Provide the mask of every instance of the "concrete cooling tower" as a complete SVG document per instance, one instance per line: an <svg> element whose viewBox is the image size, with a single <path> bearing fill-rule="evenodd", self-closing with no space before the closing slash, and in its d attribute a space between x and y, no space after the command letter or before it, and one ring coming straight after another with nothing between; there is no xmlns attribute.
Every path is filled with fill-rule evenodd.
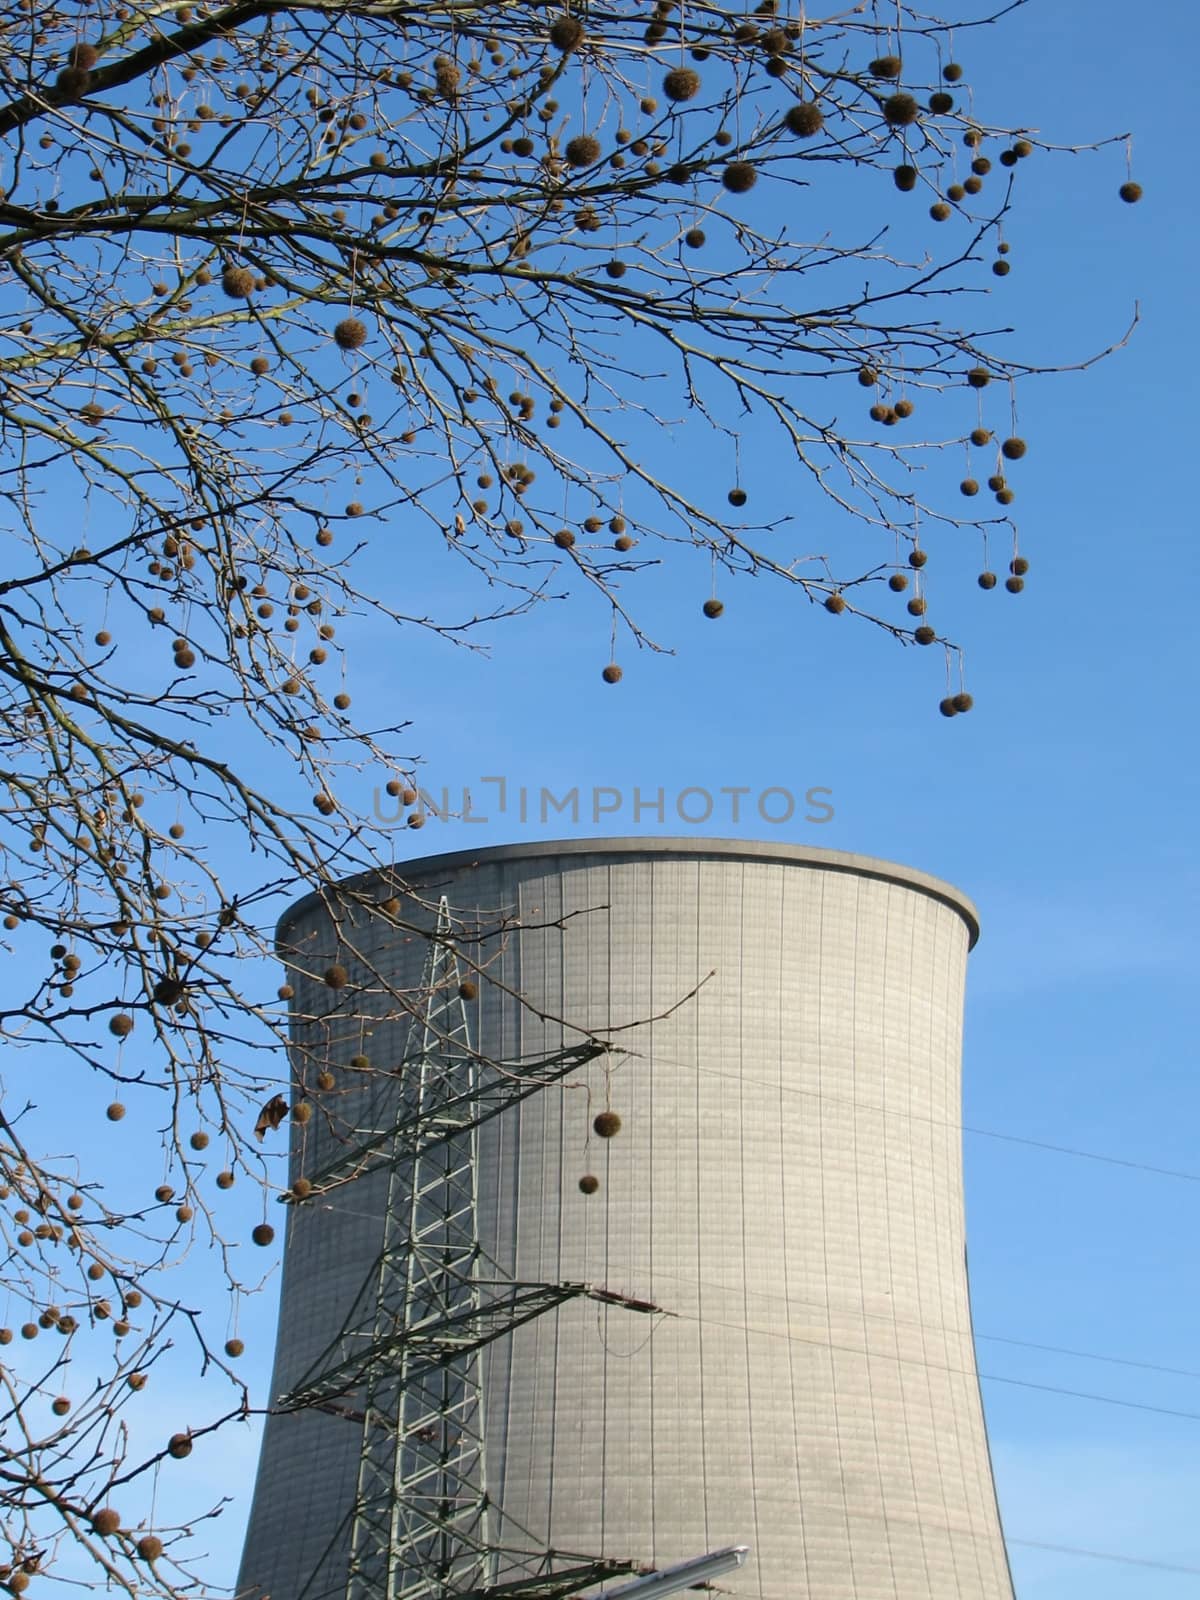
<svg viewBox="0 0 1200 1600"><path fill-rule="evenodd" d="M978 931L974 909L955 889L913 870L864 857L796 846L725 841L628 839L530 844L429 857L307 897L282 920L278 943L293 989L294 1146L273 1396L238 1586L249 1600L403 1600L487 1594L559 1600L731 1545L749 1545L749 1559L719 1587L745 1600L1012 1600L974 1359L965 1256L960 1127L960 1053L965 960Z"/></svg>

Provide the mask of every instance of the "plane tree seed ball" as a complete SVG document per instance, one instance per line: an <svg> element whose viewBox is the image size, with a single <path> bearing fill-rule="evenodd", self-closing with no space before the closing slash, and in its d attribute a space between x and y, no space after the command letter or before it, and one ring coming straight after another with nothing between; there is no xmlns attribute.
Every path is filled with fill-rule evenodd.
<svg viewBox="0 0 1200 1600"><path fill-rule="evenodd" d="M1005 587L1008 592L1014 594L1022 592L1024 587L1024 579L1020 576L1013 575L1005 580Z"/></svg>
<svg viewBox="0 0 1200 1600"><path fill-rule="evenodd" d="M476 998L478 994L478 989L477 985L474 981L467 979L460 983L458 992L461 998L468 1001Z"/></svg>
<svg viewBox="0 0 1200 1600"><path fill-rule="evenodd" d="M675 102L683 102L693 99L699 90L701 81L699 75L691 68L679 67L666 72L662 82L663 92L668 100Z"/></svg>
<svg viewBox="0 0 1200 1600"><path fill-rule="evenodd" d="M261 1223L254 1228L251 1236L254 1244L260 1247L267 1247L274 1241L275 1232L272 1226L266 1223Z"/></svg>
<svg viewBox="0 0 1200 1600"><path fill-rule="evenodd" d="M312 1182L304 1177L298 1177L292 1185L292 1193L295 1199L300 1200L307 1199L312 1192Z"/></svg>
<svg viewBox="0 0 1200 1600"><path fill-rule="evenodd" d="M978 581L979 587L983 589L988 590L995 588L997 581L997 575L993 572L989 571L985 571L979 574Z"/></svg>
<svg viewBox="0 0 1200 1600"><path fill-rule="evenodd" d="M979 389L986 387L991 382L991 375L985 368L976 367L969 370L966 375L966 380L969 386Z"/></svg>
<svg viewBox="0 0 1200 1600"><path fill-rule="evenodd" d="M244 1352L245 1346L242 1340L235 1338L231 1338L225 1342L224 1349L225 1353L229 1358L234 1359L239 1358Z"/></svg>
<svg viewBox="0 0 1200 1600"><path fill-rule="evenodd" d="M564 54L575 51L583 41L585 31L582 23L575 17L564 14L556 18L549 28L549 38L552 45Z"/></svg>
<svg viewBox="0 0 1200 1600"><path fill-rule="evenodd" d="M126 1038L134 1029L134 1019L126 1013L117 1013L109 1021L108 1027L111 1034L118 1038Z"/></svg>
<svg viewBox="0 0 1200 1600"><path fill-rule="evenodd" d="M610 1110L598 1113L593 1122L593 1128L598 1137L605 1139L613 1138L621 1129L621 1116Z"/></svg>
<svg viewBox="0 0 1200 1600"><path fill-rule="evenodd" d="M103 1537L111 1536L119 1531L121 1524L120 1514L113 1507L105 1507L94 1512L91 1519L93 1528L97 1534Z"/></svg>
<svg viewBox="0 0 1200 1600"><path fill-rule="evenodd" d="M939 222L947 220L952 216L952 209L950 205L944 202L936 202L930 208L930 215L932 219Z"/></svg>
<svg viewBox="0 0 1200 1600"><path fill-rule="evenodd" d="M832 614L837 615L842 613L846 608L846 603L843 597L839 594L830 594L825 600L824 605L825 609Z"/></svg>
<svg viewBox="0 0 1200 1600"><path fill-rule="evenodd" d="M694 228L687 231L684 236L684 242L687 247L693 249L702 248L706 241L706 236L703 230L698 228Z"/></svg>
<svg viewBox="0 0 1200 1600"><path fill-rule="evenodd" d="M914 410L913 403L906 399L899 399L893 408L896 416L902 419L906 419L912 415Z"/></svg>
<svg viewBox="0 0 1200 1600"><path fill-rule="evenodd" d="M619 682L623 676L622 669L616 663L611 663L604 667L601 674L604 682L608 684L615 684Z"/></svg>
<svg viewBox="0 0 1200 1600"><path fill-rule="evenodd" d="M138 1540L136 1548L140 1557L144 1560L152 1562L160 1558L163 1553L164 1547L161 1539L154 1535L144 1535Z"/></svg>
<svg viewBox="0 0 1200 1600"><path fill-rule="evenodd" d="M899 78L902 68L901 58L893 54L889 54L875 59L869 64L869 70L874 77L886 80L894 80Z"/></svg>
<svg viewBox="0 0 1200 1600"><path fill-rule="evenodd" d="M739 487L735 487L728 492L727 498L730 505L738 509L747 503L747 492L743 489Z"/></svg>
<svg viewBox="0 0 1200 1600"><path fill-rule="evenodd" d="M953 697L953 703L956 711L961 714L965 714L972 709L974 704L973 697L969 694L964 692L960 692Z"/></svg>
<svg viewBox="0 0 1200 1600"><path fill-rule="evenodd" d="M324 979L325 985L332 989L339 989L345 987L348 982L348 974L346 969L339 964L334 964L325 970Z"/></svg>
<svg viewBox="0 0 1200 1600"><path fill-rule="evenodd" d="M126 1113L126 1109L124 1105L118 1102L113 1102L106 1109L106 1117L111 1122L116 1122L122 1120Z"/></svg>
<svg viewBox="0 0 1200 1600"><path fill-rule="evenodd" d="M201 1131L197 1131L192 1134L189 1139L189 1144L192 1149L196 1151L202 1151L208 1147L210 1141L208 1133Z"/></svg>
<svg viewBox="0 0 1200 1600"><path fill-rule="evenodd" d="M747 192L754 187L757 181L757 171L751 163L743 161L736 161L726 164L722 174L722 184L729 193L740 194Z"/></svg>
<svg viewBox="0 0 1200 1600"><path fill-rule="evenodd" d="M333 336L336 344L344 351L352 351L361 348L366 342L368 335L367 328L359 318L348 317L339 321L335 326Z"/></svg>
<svg viewBox="0 0 1200 1600"><path fill-rule="evenodd" d="M596 1176L588 1174L581 1177L578 1181L579 1190L586 1195L591 1195L596 1193L600 1187L599 1180Z"/></svg>
<svg viewBox="0 0 1200 1600"><path fill-rule="evenodd" d="M957 708L954 703L953 697L946 697L941 700L939 704L939 710L944 717L950 718L957 714Z"/></svg>
<svg viewBox="0 0 1200 1600"><path fill-rule="evenodd" d="M723 603L718 599L714 598L710 598L703 603L702 611L705 617L711 619L716 619L722 615L724 608Z"/></svg>
<svg viewBox="0 0 1200 1600"><path fill-rule="evenodd" d="M964 70L960 64L952 62L947 64L942 70L942 76L945 82L959 82L963 76Z"/></svg>
<svg viewBox="0 0 1200 1600"><path fill-rule="evenodd" d="M927 625L922 625L915 629L913 637L916 642L924 646L932 644L936 638L936 633L934 629Z"/></svg>
<svg viewBox="0 0 1200 1600"><path fill-rule="evenodd" d="M970 442L974 445L980 447L984 446L991 440L992 436L989 430L982 428L975 428L970 435Z"/></svg>
<svg viewBox="0 0 1200 1600"><path fill-rule="evenodd" d="M1027 559L1022 557L1014 557L1010 564L1010 572L1019 577L1024 576L1029 570L1029 563Z"/></svg>
<svg viewBox="0 0 1200 1600"><path fill-rule="evenodd" d="M193 1447L191 1435L185 1432L172 1435L168 1442L167 1449L168 1454L174 1459L183 1459L191 1454Z"/></svg>
<svg viewBox="0 0 1200 1600"><path fill-rule="evenodd" d="M915 189L919 176L918 169L908 164L902 164L894 169L893 180L897 189L903 192L909 192Z"/></svg>
<svg viewBox="0 0 1200 1600"><path fill-rule="evenodd" d="M602 152L600 142L594 136L585 134L572 138L566 145L564 154L568 165L574 168L584 168L592 165L599 160Z"/></svg>
<svg viewBox="0 0 1200 1600"><path fill-rule="evenodd" d="M891 591L899 593L907 589L909 580L906 574L899 572L892 574L888 580L888 586Z"/></svg>
<svg viewBox="0 0 1200 1600"><path fill-rule="evenodd" d="M222 1170L217 1176L215 1181L218 1188L222 1190L227 1190L233 1187L235 1180L235 1176L233 1172L228 1170Z"/></svg>
<svg viewBox="0 0 1200 1600"><path fill-rule="evenodd" d="M949 113L953 108L954 103L953 98L950 94L943 91L936 91L929 98L929 110L936 115L943 115Z"/></svg>
<svg viewBox="0 0 1200 1600"><path fill-rule="evenodd" d="M906 93L897 93L884 101L882 109L885 120L893 127L909 126L917 120L919 113L919 106L914 97Z"/></svg>
<svg viewBox="0 0 1200 1600"><path fill-rule="evenodd" d="M222 271L221 282L222 290L230 299L247 299L253 294L255 286L254 274L247 268L238 266L228 266Z"/></svg>
<svg viewBox="0 0 1200 1600"><path fill-rule="evenodd" d="M908 560L908 564L915 569L920 569L926 565L928 558L927 552L919 548L915 548L909 553Z"/></svg>
<svg viewBox="0 0 1200 1600"><path fill-rule="evenodd" d="M1001 447L1002 454L1009 460L1019 460L1027 453L1027 442L1018 437L1012 437L1004 440Z"/></svg>
<svg viewBox="0 0 1200 1600"><path fill-rule="evenodd" d="M812 137L821 131L824 123L824 116L822 110L815 102L809 101L799 103L789 108L784 118L785 126L795 136L805 138Z"/></svg>

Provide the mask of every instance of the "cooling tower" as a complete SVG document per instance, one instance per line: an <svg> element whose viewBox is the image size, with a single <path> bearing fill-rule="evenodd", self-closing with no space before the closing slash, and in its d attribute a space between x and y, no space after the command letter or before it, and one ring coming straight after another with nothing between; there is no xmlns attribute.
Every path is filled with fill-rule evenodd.
<svg viewBox="0 0 1200 1600"><path fill-rule="evenodd" d="M544 1595L575 1593L604 1572L677 1562L738 1543L752 1554L720 1587L746 1600L1013 1600L975 1368L965 1256L960 1124L960 1060L965 961L979 930L972 905L948 884L880 860L805 847L728 841L624 839L511 846L430 857L303 899L280 923L279 948L293 984L295 1092L314 1112L292 1130L292 1180L303 1197L289 1206L273 1393L239 1583L241 1595L284 1600L451 1595L544 1575ZM621 1119L614 1137L594 1131L602 1111Z"/></svg>

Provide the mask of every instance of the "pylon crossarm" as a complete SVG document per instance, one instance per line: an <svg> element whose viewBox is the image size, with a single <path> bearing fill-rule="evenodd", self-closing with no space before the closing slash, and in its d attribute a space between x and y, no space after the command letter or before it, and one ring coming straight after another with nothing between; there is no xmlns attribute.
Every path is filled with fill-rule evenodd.
<svg viewBox="0 0 1200 1600"><path fill-rule="evenodd" d="M631 1560L619 1559L596 1559L553 1573L534 1576L464 1592L456 1600L564 1600L609 1579L638 1572L638 1564Z"/></svg>
<svg viewBox="0 0 1200 1600"><path fill-rule="evenodd" d="M512 1284L500 1298L483 1305L466 1307L453 1313L372 1341L277 1401L281 1409L291 1411L344 1397L357 1388L397 1371L404 1361L406 1378L411 1383L424 1373L477 1350L570 1299L593 1295L591 1284L570 1282L557 1284Z"/></svg>
<svg viewBox="0 0 1200 1600"><path fill-rule="evenodd" d="M301 1200L288 1196L288 1204L307 1206L332 1190L399 1160L416 1158L456 1135L477 1128L508 1108L569 1074L573 1070L602 1054L613 1053L607 1044L591 1041L525 1062L499 1063L486 1058L463 1057L489 1076L487 1081L468 1091L452 1096L433 1114L418 1112L350 1147L308 1177L313 1189ZM398 1073L417 1062L401 1062Z"/></svg>

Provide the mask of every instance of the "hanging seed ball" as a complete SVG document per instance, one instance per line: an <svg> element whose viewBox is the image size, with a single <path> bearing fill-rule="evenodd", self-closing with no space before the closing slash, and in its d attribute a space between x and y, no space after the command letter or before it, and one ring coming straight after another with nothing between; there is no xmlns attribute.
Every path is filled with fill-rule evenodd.
<svg viewBox="0 0 1200 1600"><path fill-rule="evenodd" d="M223 292L231 299L248 299L254 291L255 281L254 275L248 268L237 266L228 266L222 271L221 282Z"/></svg>
<svg viewBox="0 0 1200 1600"><path fill-rule="evenodd" d="M233 1187L235 1180L235 1176L233 1172L228 1170L222 1170L217 1176L215 1181L218 1188L223 1190L227 1190Z"/></svg>
<svg viewBox="0 0 1200 1600"><path fill-rule="evenodd" d="M316 1080L316 1085L318 1089L324 1092L332 1091L336 1084L336 1079L334 1073L327 1068L318 1073Z"/></svg>
<svg viewBox="0 0 1200 1600"><path fill-rule="evenodd" d="M333 334L335 343L344 351L352 351L361 348L368 338L368 331L364 323L356 317L347 317L336 323Z"/></svg>
<svg viewBox="0 0 1200 1600"><path fill-rule="evenodd" d="M348 981L348 971L339 964L335 964L326 969L324 976L324 984L331 989L338 989L344 987Z"/></svg>
<svg viewBox="0 0 1200 1600"><path fill-rule="evenodd" d="M982 428L975 428L970 435L970 442L974 445L980 447L984 446L991 440L992 436L989 430Z"/></svg>
<svg viewBox="0 0 1200 1600"><path fill-rule="evenodd" d="M164 1204L169 1203L174 1197L174 1191L171 1185L163 1184L156 1188L155 1193L156 1200Z"/></svg>
<svg viewBox="0 0 1200 1600"><path fill-rule="evenodd" d="M907 602L906 607L909 614L915 616L920 616L924 615L927 609L927 604L924 598L920 596L915 596Z"/></svg>
<svg viewBox="0 0 1200 1600"><path fill-rule="evenodd" d="M599 160L602 153L600 142L592 135L584 134L572 138L567 144L564 152L568 165L575 168L586 168Z"/></svg>
<svg viewBox="0 0 1200 1600"><path fill-rule="evenodd" d="M614 1137L619 1131L622 1125L620 1115L610 1110L606 1110L595 1117L593 1123L593 1129L599 1138L608 1139Z"/></svg>
<svg viewBox="0 0 1200 1600"><path fill-rule="evenodd" d="M559 529L552 537L552 542L558 547L564 549L572 548L576 541L574 533L568 529Z"/></svg>
<svg viewBox="0 0 1200 1600"><path fill-rule="evenodd" d="M903 164L894 169L893 180L897 189L903 192L908 192L915 189L919 177L918 168L908 164Z"/></svg>
<svg viewBox="0 0 1200 1600"><path fill-rule="evenodd" d="M860 386L865 387L873 387L878 381L878 374L877 370L869 366L864 366L859 369L857 376L857 380Z"/></svg>
<svg viewBox="0 0 1200 1600"><path fill-rule="evenodd" d="M929 645L936 641L936 631L931 627L927 625L923 625L916 628L913 636L915 641L922 645Z"/></svg>
<svg viewBox="0 0 1200 1600"><path fill-rule="evenodd" d="M696 249L703 247L706 241L706 236L702 229L694 228L687 231L684 236L684 242L689 248Z"/></svg>
<svg viewBox="0 0 1200 1600"><path fill-rule="evenodd" d="M735 487L728 492L727 498L730 505L739 508L745 505L748 497L746 491L740 487Z"/></svg>
<svg viewBox="0 0 1200 1600"><path fill-rule="evenodd" d="M824 115L818 104L812 101L798 102L786 112L784 119L785 125L792 134L798 137L812 137L821 131L824 123Z"/></svg>
<svg viewBox="0 0 1200 1600"><path fill-rule="evenodd" d="M1015 498L1015 492L1007 487L996 492L995 498L998 503L1003 506L1011 505Z"/></svg>
<svg viewBox="0 0 1200 1600"><path fill-rule="evenodd" d="M1132 181L1127 181L1121 185L1118 192L1121 199L1125 202L1130 204L1137 203L1143 197L1143 190L1141 185Z"/></svg>
<svg viewBox="0 0 1200 1600"><path fill-rule="evenodd" d="M1006 479L1001 475L993 475L988 478L987 483L988 488L993 491L998 491L1002 489L1006 486Z"/></svg>
<svg viewBox="0 0 1200 1600"><path fill-rule="evenodd" d="M957 709L954 703L953 697L946 697L941 700L939 704L939 709L942 715L947 718L952 717L957 714Z"/></svg>
<svg viewBox="0 0 1200 1600"><path fill-rule="evenodd" d="M11 1343L14 1336L11 1328L3 1327L0 1330L0 1345L7 1345Z"/></svg>
<svg viewBox="0 0 1200 1600"><path fill-rule="evenodd" d="M30 1322L23 1324L20 1331L22 1337L26 1340L34 1340L38 1335L38 1327L36 1323Z"/></svg>
<svg viewBox="0 0 1200 1600"><path fill-rule="evenodd" d="M1001 450L1004 457L1010 460L1019 460L1026 454L1027 448L1026 441L1018 437L1010 437L1002 443Z"/></svg>
<svg viewBox="0 0 1200 1600"><path fill-rule="evenodd" d="M611 663L604 667L601 675L604 682L608 684L615 684L619 682L623 676L622 669L616 663Z"/></svg>
<svg viewBox="0 0 1200 1600"><path fill-rule="evenodd" d="M971 497L979 494L980 488L978 481L973 478L967 477L960 484L960 491L964 496Z"/></svg>
<svg viewBox="0 0 1200 1600"><path fill-rule="evenodd" d="M154 1562L162 1556L164 1549L161 1539L154 1535L150 1534L141 1537L137 1542L137 1550L140 1557L149 1562Z"/></svg>
<svg viewBox="0 0 1200 1600"><path fill-rule="evenodd" d="M185 1432L172 1435L167 1444L167 1453L174 1459L184 1459L192 1453L193 1443L190 1434Z"/></svg>
<svg viewBox="0 0 1200 1600"><path fill-rule="evenodd" d="M478 986L473 980L467 979L459 983L458 992L460 997L464 1000L469 1001L475 999L478 994Z"/></svg>
<svg viewBox="0 0 1200 1600"><path fill-rule="evenodd" d="M926 565L928 558L927 552L919 548L915 548L908 554L908 563L912 568L917 569L923 568Z"/></svg>
<svg viewBox="0 0 1200 1600"><path fill-rule="evenodd" d="M119 1531L121 1524L120 1514L113 1508L105 1507L93 1513L91 1520L94 1531L101 1537L111 1536Z"/></svg>
<svg viewBox="0 0 1200 1600"><path fill-rule="evenodd" d="M898 400L893 408L896 416L902 419L906 419L913 414L914 407L911 401L902 398Z"/></svg>
<svg viewBox="0 0 1200 1600"><path fill-rule="evenodd" d="M1024 580L1021 576L1013 575L1005 580L1005 587L1007 591L1013 594L1020 593L1024 587Z"/></svg>
<svg viewBox="0 0 1200 1600"><path fill-rule="evenodd" d="M1017 576L1023 576L1029 571L1029 563L1027 559L1022 557L1015 557L1010 563L1010 572Z"/></svg>
<svg viewBox="0 0 1200 1600"><path fill-rule="evenodd" d="M869 415L872 420L881 423L885 422L889 413L889 409L886 405L877 402L876 404L872 405L869 411Z"/></svg>
<svg viewBox="0 0 1200 1600"><path fill-rule="evenodd" d="M888 587L893 592L900 593L907 589L909 580L907 575L901 572L891 574L888 580Z"/></svg>
<svg viewBox="0 0 1200 1600"><path fill-rule="evenodd" d="M757 171L751 163L743 161L736 161L726 164L722 174L722 182L726 190L732 193L739 194L747 192L754 187L757 181Z"/></svg>
<svg viewBox="0 0 1200 1600"><path fill-rule="evenodd" d="M114 1102L109 1104L106 1110L106 1118L111 1122L117 1122L123 1119L126 1113L126 1108L121 1102Z"/></svg>
<svg viewBox="0 0 1200 1600"><path fill-rule="evenodd" d="M966 375L966 380L969 386L978 389L986 387L991 382L991 374L985 369L981 367L976 367L969 370Z"/></svg>
<svg viewBox="0 0 1200 1600"><path fill-rule="evenodd" d="M953 697L953 702L955 709L958 713L964 714L970 711L973 707L974 703L973 698L969 693L964 692L960 692Z"/></svg>
<svg viewBox="0 0 1200 1600"><path fill-rule="evenodd" d="M588 1174L581 1177L578 1181L578 1186L581 1192L586 1195L591 1195L596 1193L600 1187L599 1180L596 1176Z"/></svg>
<svg viewBox="0 0 1200 1600"><path fill-rule="evenodd" d="M194 1211L192 1207L185 1204L178 1207L175 1212L176 1220L182 1224L186 1224L192 1220L194 1216Z"/></svg>
<svg viewBox="0 0 1200 1600"><path fill-rule="evenodd" d="M994 275L1002 277L1008 275L1011 271L1011 263L1002 258L993 262L992 267L992 271Z"/></svg>
<svg viewBox="0 0 1200 1600"><path fill-rule="evenodd" d="M954 103L953 98L950 94L943 91L936 91L931 95L928 103L930 111L937 115L943 115L949 113L953 108Z"/></svg>
<svg viewBox="0 0 1200 1600"><path fill-rule="evenodd" d="M68 62L70 66L88 72L95 66L99 58L99 53L96 47L88 42L76 42L70 49L68 53Z"/></svg>
<svg viewBox="0 0 1200 1600"><path fill-rule="evenodd" d="M299 1176L292 1185L292 1193L295 1199L304 1200L311 1195L313 1186L309 1179Z"/></svg>
<svg viewBox="0 0 1200 1600"><path fill-rule="evenodd" d="M609 522L609 531L615 534L621 534L625 532L627 526L626 521L623 516L615 515Z"/></svg>
<svg viewBox="0 0 1200 1600"><path fill-rule="evenodd" d="M942 201L934 203L930 208L930 215L932 219L939 222L947 220L952 216L952 209L950 205Z"/></svg>
<svg viewBox="0 0 1200 1600"><path fill-rule="evenodd" d="M64 1396L54 1398L51 1407L53 1414L60 1417L68 1414L71 1408L71 1403L68 1397Z"/></svg>
<svg viewBox="0 0 1200 1600"><path fill-rule="evenodd" d="M869 65L869 71L876 78L887 80L894 80L899 78L902 68L902 62L900 57L891 54L874 59Z"/></svg>
<svg viewBox="0 0 1200 1600"><path fill-rule="evenodd" d="M914 97L906 93L897 93L885 100L882 109L885 120L893 127L908 126L915 122L919 115L919 106Z"/></svg>
<svg viewBox="0 0 1200 1600"><path fill-rule="evenodd" d="M575 51L583 41L585 32L583 24L575 17L563 13L552 22L549 31L549 40L554 47L564 54Z"/></svg>
<svg viewBox="0 0 1200 1600"><path fill-rule="evenodd" d="M963 76L964 69L960 64L953 62L949 62L942 70L942 76L945 82L959 82Z"/></svg>
<svg viewBox="0 0 1200 1600"><path fill-rule="evenodd" d="M623 534L614 540L614 548L619 551L625 552L631 549L634 545L634 541L630 536Z"/></svg>
<svg viewBox="0 0 1200 1600"><path fill-rule="evenodd" d="M719 618L723 614L724 608L723 602L715 598L710 598L703 603L702 610L703 614L706 618L713 619Z"/></svg>
<svg viewBox="0 0 1200 1600"><path fill-rule="evenodd" d="M975 195L981 192L983 185L981 178L974 176L970 176L964 181L963 188L966 194Z"/></svg>
<svg viewBox="0 0 1200 1600"><path fill-rule="evenodd" d="M840 594L835 593L829 595L824 602L825 609L832 614L841 614L846 609L846 603L844 599Z"/></svg>
<svg viewBox="0 0 1200 1600"><path fill-rule="evenodd" d="M701 82L699 74L690 68L678 67L667 72L662 81L663 91L667 99L673 102L683 102L693 99L698 92Z"/></svg>
<svg viewBox="0 0 1200 1600"><path fill-rule="evenodd" d="M977 582L982 589L989 590L995 587L997 583L997 575L990 571L984 571L979 576Z"/></svg>
<svg viewBox="0 0 1200 1600"><path fill-rule="evenodd" d="M305 1125L311 1120L313 1113L313 1107L309 1101L303 1100L293 1105L291 1109L291 1118L297 1125Z"/></svg>
<svg viewBox="0 0 1200 1600"><path fill-rule="evenodd" d="M109 1021L108 1027L111 1034L119 1038L126 1038L134 1029L134 1019L126 1013L117 1013Z"/></svg>
<svg viewBox="0 0 1200 1600"><path fill-rule="evenodd" d="M235 1338L231 1338L225 1342L224 1348L226 1355L231 1358L235 1359L241 1356L244 1352L245 1346L242 1340Z"/></svg>
<svg viewBox="0 0 1200 1600"><path fill-rule="evenodd" d="M255 1245L262 1247L268 1247L273 1241L276 1233L270 1224L263 1223L258 1225L253 1229L251 1237Z"/></svg>
<svg viewBox="0 0 1200 1600"><path fill-rule="evenodd" d="M948 185L946 192L946 198L956 204L961 202L965 197L966 192L964 186L956 183Z"/></svg>
<svg viewBox="0 0 1200 1600"><path fill-rule="evenodd" d="M1000 153L999 159L1002 166L1009 168L1014 167L1017 163L1018 157L1014 149L1008 149Z"/></svg>
<svg viewBox="0 0 1200 1600"><path fill-rule="evenodd" d="M1026 139L1017 139L1013 146L1013 153L1020 159L1024 159L1030 156L1033 152L1034 147L1030 141Z"/></svg>

